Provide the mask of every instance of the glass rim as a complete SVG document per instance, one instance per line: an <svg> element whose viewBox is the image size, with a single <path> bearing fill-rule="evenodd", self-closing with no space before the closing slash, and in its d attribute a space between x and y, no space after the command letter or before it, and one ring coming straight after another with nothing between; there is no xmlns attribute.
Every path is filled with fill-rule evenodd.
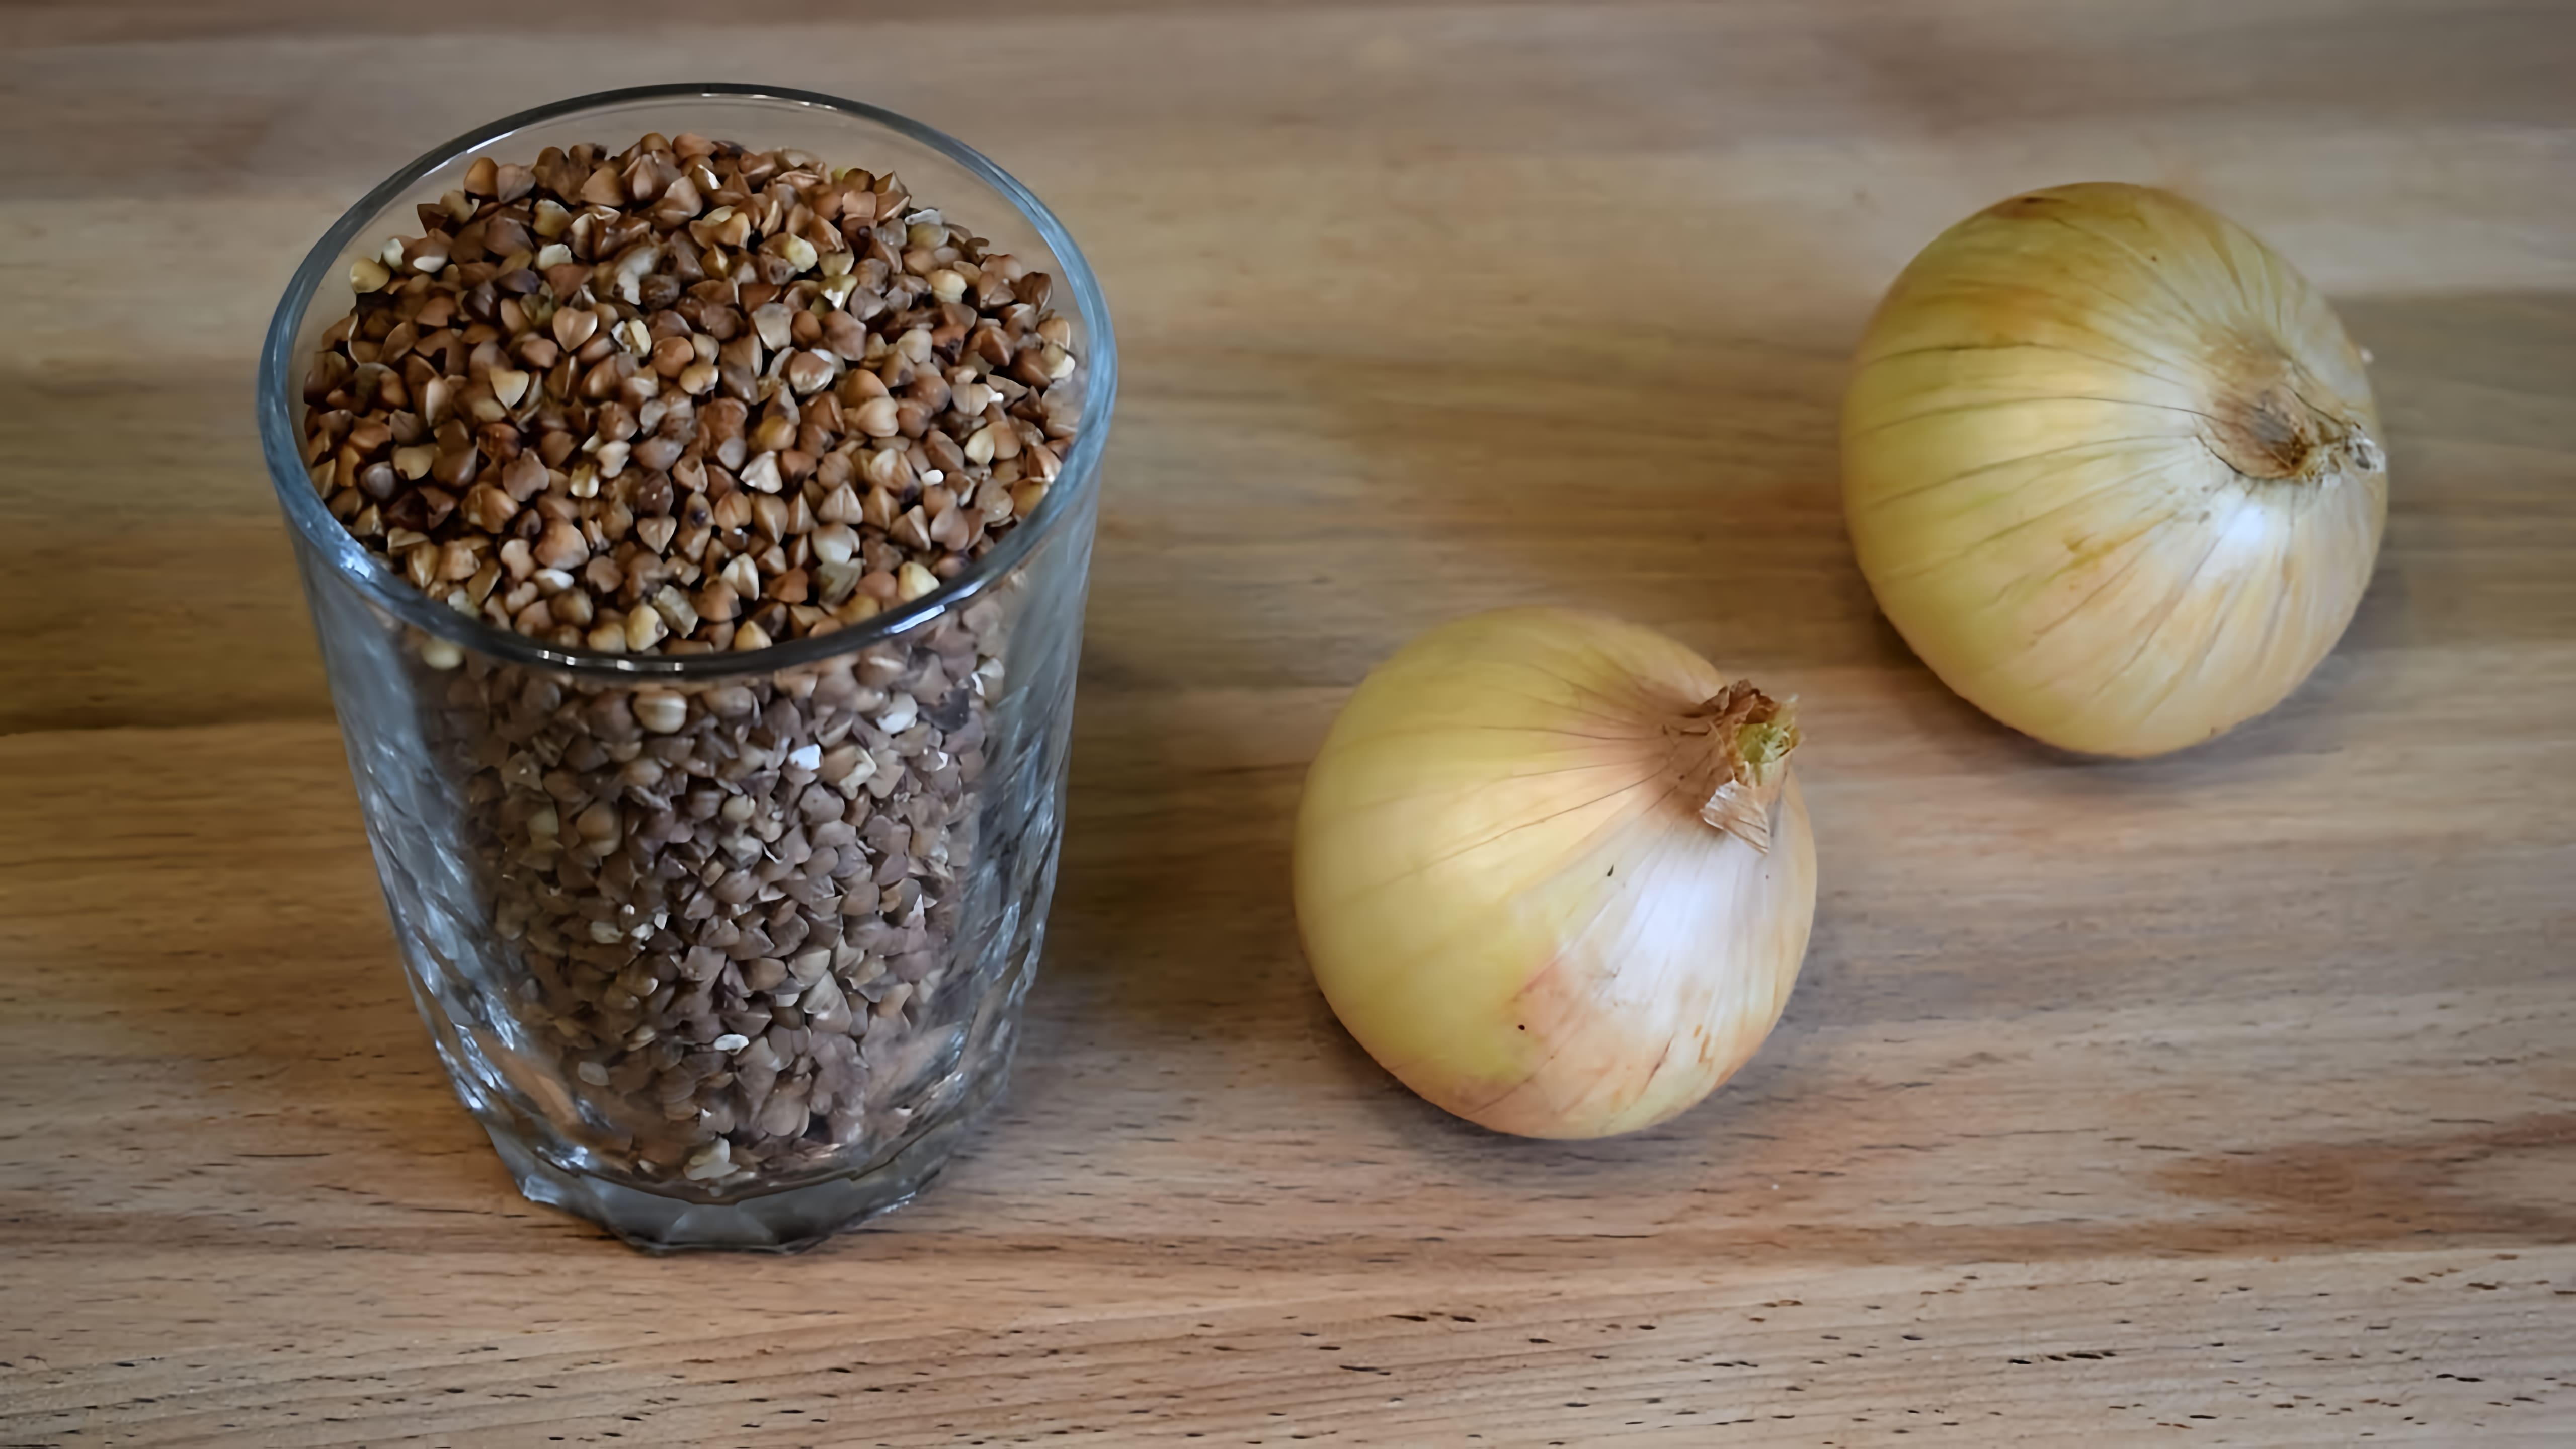
<svg viewBox="0 0 2576 1449"><path fill-rule="evenodd" d="M316 242L292 277L267 330L258 368L257 403L262 447L273 487L291 527L327 568L389 614L437 638L509 663L624 682L714 680L777 671L864 649L964 606L1021 562L1083 506L1096 481L1116 392L1118 356L1106 302L1088 262L1062 223L1026 186L979 151L933 127L881 107L815 92L761 85L707 82L661 84L588 93L518 112L480 126L421 155L360 197ZM838 113L882 127L940 154L986 184L1018 210L1052 252L1085 328L1087 380L1077 438L1037 514L1010 531L989 553L936 590L857 624L749 650L691 654L621 654L562 648L460 612L412 586L362 546L330 513L311 483L298 434L302 389L294 385L297 333L341 254L412 186L529 127L633 104L692 100L755 101Z"/></svg>

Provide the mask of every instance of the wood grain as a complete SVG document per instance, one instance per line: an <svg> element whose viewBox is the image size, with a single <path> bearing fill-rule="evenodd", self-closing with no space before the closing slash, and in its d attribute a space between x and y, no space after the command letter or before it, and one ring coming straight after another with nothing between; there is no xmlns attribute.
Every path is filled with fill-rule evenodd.
<svg viewBox="0 0 2576 1449"><path fill-rule="evenodd" d="M0 680L0 1444L1117 1443L1573 1444L2562 1443L2576 1437L2576 296L2576 18L2554 3L1947 4L1016 4L957 14L769 0L732 7L459 4L402 10L84 0L0 19ZM920 1206L797 1260L645 1259L519 1198L445 1086L403 991L247 406L257 332L300 251L357 192L413 154L490 115L573 90L700 74L863 94L966 135L1046 194L1084 240L1118 309L1127 383L1109 465L1057 921L1012 1097ZM2019 187L2094 176L2174 184L2267 236L2320 282L2375 360L2396 478L2386 551L2353 632L2290 704L2209 747L2148 764L2074 763L2004 734L1942 691L1877 619L1839 532L1831 433L1846 348L1886 278L1941 225ZM1605 1144L1513 1143L1447 1120L1396 1088L1339 1033L1305 979L1286 902L1286 835L1303 764L1351 683L1413 630L1473 608L1538 600L1614 609L1804 699L1824 890L1808 968L1780 1032L1719 1099L1663 1129Z"/></svg>

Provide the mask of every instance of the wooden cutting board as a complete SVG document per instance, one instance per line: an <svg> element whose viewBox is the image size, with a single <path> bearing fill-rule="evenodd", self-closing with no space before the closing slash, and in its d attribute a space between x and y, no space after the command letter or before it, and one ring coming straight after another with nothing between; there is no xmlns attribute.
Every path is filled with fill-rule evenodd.
<svg viewBox="0 0 2576 1449"><path fill-rule="evenodd" d="M91 0L0 15L0 1443L1104 1443L1585 1444L2546 1443L2576 1438L2576 15L2557 3L2064 4L1248 4L1003 0L977 8L452 2L426 8ZM1056 204L1092 253L1119 313L1127 386L1111 450L1056 926L1008 1107L920 1206L796 1260L648 1259L519 1198L444 1084L403 991L248 407L255 340L293 263L343 205L407 158L492 115L578 90L691 76L775 80L889 103L985 147ZM1947 696L1876 617L1840 534L1831 429L1847 347L1886 279L1941 226L2023 186L2103 176L2174 185L2242 220L2311 272L2375 356L2396 484L2380 571L2344 645L2288 706L2211 746L2153 764L2081 764L2021 743ZM1804 700L1824 890L1807 972L1777 1036L1722 1095L1665 1129L1590 1146L1502 1141L1414 1102L1343 1037L1305 980L1286 899L1286 836L1303 765L1349 686L1412 631L1474 608L1549 600L1616 610Z"/></svg>

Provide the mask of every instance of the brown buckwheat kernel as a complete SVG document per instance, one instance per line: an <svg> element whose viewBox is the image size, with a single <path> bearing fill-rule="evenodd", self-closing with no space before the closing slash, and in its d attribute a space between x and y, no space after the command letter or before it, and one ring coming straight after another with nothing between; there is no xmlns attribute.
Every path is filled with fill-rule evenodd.
<svg viewBox="0 0 2576 1449"><path fill-rule="evenodd" d="M459 612L565 650L664 655L739 651L842 629L943 588L1040 507L1076 435L1082 376L1070 324L1047 309L1052 280L914 202L898 178L686 135L645 137L622 152L548 148L527 166L478 159L406 236L351 264L354 311L329 329L306 377L305 460L329 511L396 574ZM557 1128L636 1177L726 1185L832 1167L898 1138L944 1047L923 1013L949 977L992 700L1002 679L1006 584L967 608L824 662L703 682L623 686L499 661L441 639L414 636L438 703L430 743L463 790L473 862L515 978L506 991L521 1036L554 1059L517 1083Z"/></svg>

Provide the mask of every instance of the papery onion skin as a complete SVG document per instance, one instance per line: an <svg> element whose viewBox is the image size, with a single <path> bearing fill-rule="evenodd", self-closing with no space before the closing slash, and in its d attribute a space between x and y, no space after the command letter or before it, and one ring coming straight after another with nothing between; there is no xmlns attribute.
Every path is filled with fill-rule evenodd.
<svg viewBox="0 0 2576 1449"><path fill-rule="evenodd" d="M2007 725L2064 749L2122 757L2159 754L2216 736L2285 699L2327 654L2352 618L2372 572L2384 524L2387 483L2378 417L2360 356L2325 303L2286 261L2216 213L2154 188L2095 182L2028 193L1966 220L1937 239L1895 281L1861 344L1841 423L1846 516L1860 564L1887 618L1949 687Z"/></svg>
<svg viewBox="0 0 2576 1449"><path fill-rule="evenodd" d="M1696 1104L1754 1053L1784 1008L1806 948L1816 895L1813 835L1792 768L1783 761L1768 810L1768 852L1701 818L1706 800L1670 773L1666 723L1726 694L1730 681L1689 649L1658 633L1596 614L1529 608L1476 616L1428 632L1373 671L1341 714L1307 777L1294 851L1297 911L1309 964L1334 1011L1369 1054L1429 1102L1493 1130L1534 1137L1590 1138L1651 1127Z"/></svg>

